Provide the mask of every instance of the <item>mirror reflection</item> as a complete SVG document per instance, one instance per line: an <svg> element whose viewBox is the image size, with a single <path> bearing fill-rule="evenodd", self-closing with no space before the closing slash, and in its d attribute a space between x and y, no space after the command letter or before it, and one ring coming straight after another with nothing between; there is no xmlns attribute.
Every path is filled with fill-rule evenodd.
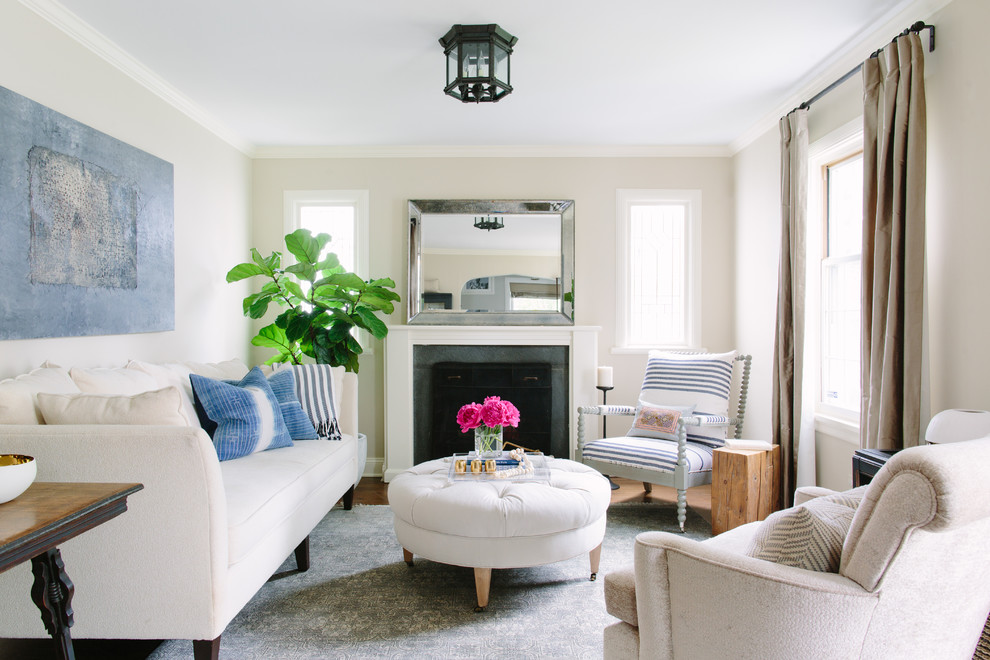
<svg viewBox="0 0 990 660"><path fill-rule="evenodd" d="M470 201L466 200L424 200L410 202L411 229L410 242L410 322L450 324L562 324L571 322L571 296L567 295L572 282L573 240L573 202Z"/></svg>

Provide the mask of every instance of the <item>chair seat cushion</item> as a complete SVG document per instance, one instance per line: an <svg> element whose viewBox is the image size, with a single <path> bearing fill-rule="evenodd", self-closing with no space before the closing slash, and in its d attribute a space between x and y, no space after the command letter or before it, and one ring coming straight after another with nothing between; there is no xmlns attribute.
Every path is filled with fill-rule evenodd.
<svg viewBox="0 0 990 660"><path fill-rule="evenodd" d="M678 450L677 441L631 437L626 437L607 438L589 442L583 446L583 458L663 472L673 472L676 467ZM710 472L712 468L712 448L703 444L688 441L686 455L689 473Z"/></svg>

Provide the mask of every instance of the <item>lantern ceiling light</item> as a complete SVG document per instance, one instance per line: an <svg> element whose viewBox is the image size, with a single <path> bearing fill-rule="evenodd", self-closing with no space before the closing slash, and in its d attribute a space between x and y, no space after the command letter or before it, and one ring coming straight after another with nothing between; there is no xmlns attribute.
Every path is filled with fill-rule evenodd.
<svg viewBox="0 0 990 660"><path fill-rule="evenodd" d="M497 216L493 219L490 214L485 217L475 217L474 226L476 228L489 231L503 228L504 224Z"/></svg>
<svg viewBox="0 0 990 660"><path fill-rule="evenodd" d="M479 25L464 25L456 24L439 40L444 49L447 62L447 68L445 93L465 103L496 102L511 92L509 59L517 39L495 24Z"/></svg>

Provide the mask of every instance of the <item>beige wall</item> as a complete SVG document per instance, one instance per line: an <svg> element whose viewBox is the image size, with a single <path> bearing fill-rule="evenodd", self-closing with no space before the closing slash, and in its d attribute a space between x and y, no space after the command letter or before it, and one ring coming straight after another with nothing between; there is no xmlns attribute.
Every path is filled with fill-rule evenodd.
<svg viewBox="0 0 990 660"><path fill-rule="evenodd" d="M990 235L987 211L990 206L990 187L986 186L990 131L984 118L990 99L990 59L983 54L981 29L990 19L990 4L980 0L956 0L932 16L919 16L938 27L937 51L926 54L926 84L928 107L927 265L931 369L930 390L932 411L960 407L990 409L990 385L986 384L990 358L984 347L990 308L987 303L986 282L990 281L990 261L985 257ZM777 131L773 128L732 158L736 190L737 254L737 333L742 345L750 338L756 343L751 408L755 418L770 419L770 371L756 372L772 359L772 314L774 309L779 232ZM856 76L810 109L809 134L813 141L861 114L860 81ZM842 439L839 431L820 430L816 454L819 484L841 489L851 485L851 457L856 445Z"/></svg>
<svg viewBox="0 0 990 660"><path fill-rule="evenodd" d="M283 190L366 189L370 191L371 241L369 277L392 276L404 300L406 293L406 211L408 199L461 198L575 199L576 207L576 323L603 327L599 339L599 365L614 365L616 390L610 394L609 402L635 402L645 367L645 355L611 355L615 334L615 191L619 188L647 188L702 189L703 198L703 344L714 351L734 348L733 287L734 260L730 162L729 158L418 158L324 159L259 159L254 162L254 241L264 253L279 247L283 228ZM369 456L383 457L383 363L381 343L376 343L373 356L364 356L360 367L361 428L369 437ZM404 303L388 321L400 325L405 320ZM255 359L264 359L265 352L257 352Z"/></svg>
<svg viewBox="0 0 990 660"><path fill-rule="evenodd" d="M117 336L0 341L0 377L11 376L38 366L45 359L64 365L120 365L130 358L161 361L182 359L210 361L245 355L249 326L242 317L239 299L245 295L243 287L224 284L224 275L231 265L247 258L250 209L250 160L15 1L0 3L0 85L174 164L175 331ZM0 216L0 225L12 220Z"/></svg>

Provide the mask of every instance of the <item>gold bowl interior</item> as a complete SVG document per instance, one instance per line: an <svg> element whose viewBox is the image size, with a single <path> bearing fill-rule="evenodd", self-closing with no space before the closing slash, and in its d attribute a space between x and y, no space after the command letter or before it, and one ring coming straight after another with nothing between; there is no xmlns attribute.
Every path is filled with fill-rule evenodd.
<svg viewBox="0 0 990 660"><path fill-rule="evenodd" d="M0 454L0 467L18 465L33 462L34 458L30 456L15 454Z"/></svg>

